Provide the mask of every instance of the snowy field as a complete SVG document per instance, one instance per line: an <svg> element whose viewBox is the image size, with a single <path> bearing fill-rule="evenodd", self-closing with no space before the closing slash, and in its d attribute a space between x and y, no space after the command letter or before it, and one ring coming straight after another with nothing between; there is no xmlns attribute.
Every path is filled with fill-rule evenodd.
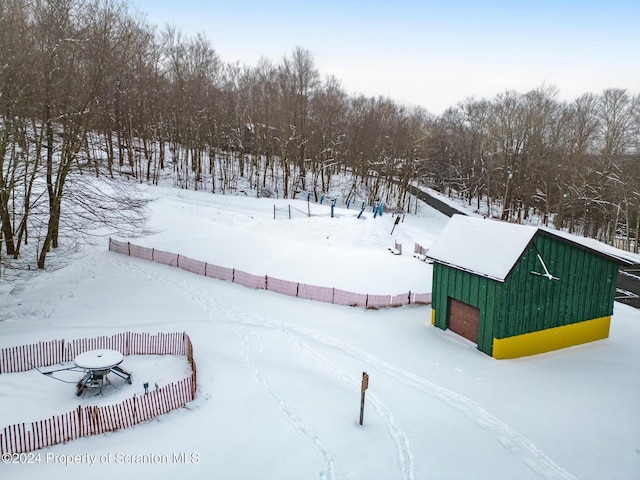
<svg viewBox="0 0 640 480"><path fill-rule="evenodd" d="M640 311L616 303L609 339L548 354L513 360L493 360L458 335L432 327L430 307L412 305L394 309L366 310L303 300L194 275L185 271L108 252L106 241L63 269L45 273L18 289L0 282L0 348L57 338L73 339L132 331L161 332L186 331L192 339L198 370L198 398L187 407L127 430L82 439L42 450L31 464L0 464L0 479L138 478L145 479L463 479L609 479L632 480L640 477ZM278 201L145 187L146 194L156 198L151 205L150 235L131 241L251 273L365 293L430 292L431 266L412 257L414 241L428 248L449 219L425 207L399 224L391 237L392 216L356 218L357 210L336 209L336 218L329 217L330 207L313 204L308 219L306 202ZM129 356L133 385L120 385L102 397L76 398L74 386L45 378L34 371L0 376L0 425L37 420L74 409L83 402L107 401L117 395L141 393L146 378L182 379L189 371L185 360ZM370 375L363 426L358 425L362 371ZM402 257L388 253L395 239L404 246ZM287 219L289 203L294 217Z"/></svg>

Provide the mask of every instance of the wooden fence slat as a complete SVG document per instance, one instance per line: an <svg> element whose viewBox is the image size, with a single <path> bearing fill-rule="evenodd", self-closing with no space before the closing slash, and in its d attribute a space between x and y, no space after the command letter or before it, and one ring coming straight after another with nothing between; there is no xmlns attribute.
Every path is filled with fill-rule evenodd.
<svg viewBox="0 0 640 480"><path fill-rule="evenodd" d="M111 422L110 411L109 405L106 405L100 408L101 416L101 420L103 432L109 432L113 431Z"/></svg>
<svg viewBox="0 0 640 480"><path fill-rule="evenodd" d="M1 433L0 434L0 454L9 453L9 451L8 447L6 443L6 429Z"/></svg>
<svg viewBox="0 0 640 480"><path fill-rule="evenodd" d="M144 397L143 401L141 402L143 407L144 417L144 422L153 417L153 404L157 395L155 390L148 395Z"/></svg>
<svg viewBox="0 0 640 480"><path fill-rule="evenodd" d="M12 434L12 442L15 446L15 451L16 453L20 453L22 452L21 448L20 437L20 424L15 424L14 427Z"/></svg>
<svg viewBox="0 0 640 480"><path fill-rule="evenodd" d="M24 451L32 451L34 450L32 430L28 429L26 433L26 450Z"/></svg>
<svg viewBox="0 0 640 480"><path fill-rule="evenodd" d="M19 425L18 433L18 437L19 449L20 453L26 452L26 445L25 424L23 423Z"/></svg>
<svg viewBox="0 0 640 480"><path fill-rule="evenodd" d="M187 404L187 396L184 395L184 383L180 383L176 385L175 391L175 395L179 406L182 407Z"/></svg>
<svg viewBox="0 0 640 480"><path fill-rule="evenodd" d="M115 405L108 405L108 416L110 427L110 431L116 431L119 429L118 426L116 411Z"/></svg>
<svg viewBox="0 0 640 480"><path fill-rule="evenodd" d="M160 410L161 412L161 389L154 391L154 395L152 399L151 411L152 413L151 418L157 415Z"/></svg>
<svg viewBox="0 0 640 480"><path fill-rule="evenodd" d="M17 453L17 449L14 441L15 433L14 435L15 425L11 425L7 431L7 439L9 448L9 452L13 453Z"/></svg>
<svg viewBox="0 0 640 480"><path fill-rule="evenodd" d="M156 415L167 413L164 411L165 407L165 402L164 395L165 387L161 387L163 388L159 389L158 394L156 400L156 407L155 411Z"/></svg>
<svg viewBox="0 0 640 480"><path fill-rule="evenodd" d="M70 431L71 427L71 425L69 421L69 416L68 412L62 415L62 421L63 443L65 443L71 439Z"/></svg>
<svg viewBox="0 0 640 480"><path fill-rule="evenodd" d="M41 448L48 446L52 445L51 444L49 440L49 436L47 430L47 421L42 419L39 423L39 427L41 440Z"/></svg>
<svg viewBox="0 0 640 480"><path fill-rule="evenodd" d="M175 384L169 384L167 389L165 393L165 399L167 407L167 411L171 411L177 408L178 408L177 403L175 400Z"/></svg>
<svg viewBox="0 0 640 480"><path fill-rule="evenodd" d="M17 425L13 424L10 428L9 433L9 442L12 454L13 453L19 453L18 447L15 440L16 436L16 431Z"/></svg>
<svg viewBox="0 0 640 480"><path fill-rule="evenodd" d="M43 437L44 435L46 445L53 445L54 443L52 440L51 430L50 419L45 419L43 422Z"/></svg>
<svg viewBox="0 0 640 480"><path fill-rule="evenodd" d="M36 450L42 448L43 448L43 443L42 426L42 421L38 421L33 423L32 424L32 428L34 432L35 436L35 442L34 449Z"/></svg>
<svg viewBox="0 0 640 480"><path fill-rule="evenodd" d="M107 425L105 415L105 411L104 407L99 407L96 409L97 413L97 423L99 426L99 432L100 434L108 432L107 427L106 429Z"/></svg>
<svg viewBox="0 0 640 480"><path fill-rule="evenodd" d="M126 408L124 408L126 417L125 417L128 422L128 426L132 426L137 424L136 417L136 398L135 396L129 399L126 403Z"/></svg>
<svg viewBox="0 0 640 480"><path fill-rule="evenodd" d="M10 350L8 349L2 349L1 354L1 362L0 366L1 368L0 373L9 373L11 372L9 364L9 360Z"/></svg>
<svg viewBox="0 0 640 480"><path fill-rule="evenodd" d="M49 419L49 426L50 440L52 444L55 444L60 443L58 438L55 419L55 416Z"/></svg>
<svg viewBox="0 0 640 480"><path fill-rule="evenodd" d="M146 394L143 398L143 396L138 396L136 399L136 423L138 424L143 422L146 421L146 413L145 402L144 398L146 397Z"/></svg>
<svg viewBox="0 0 640 480"><path fill-rule="evenodd" d="M64 415L60 415L56 417L56 422L59 439L59 443L65 443L64 422Z"/></svg>
<svg viewBox="0 0 640 480"><path fill-rule="evenodd" d="M121 406L123 404L115 404L117 405L112 405L113 408L112 413L114 421L115 430L121 430L124 428L122 424L122 414L121 416L122 411Z"/></svg>
<svg viewBox="0 0 640 480"><path fill-rule="evenodd" d="M127 426L124 422L125 418L123 410L123 403L120 403L115 406L117 411L115 413L118 429L123 429L127 428Z"/></svg>
<svg viewBox="0 0 640 480"><path fill-rule="evenodd" d="M104 431L104 427L102 419L102 409L99 407L95 407L93 412L95 425L97 430L95 434L100 434L105 433Z"/></svg>
<svg viewBox="0 0 640 480"><path fill-rule="evenodd" d="M136 425L133 416L133 403L130 397L125 404L121 404L121 407L123 414L122 416L123 428L127 428Z"/></svg>
<svg viewBox="0 0 640 480"><path fill-rule="evenodd" d="M68 438L68 427L66 419L66 414L62 414L61 416L60 414L60 429L62 441L62 443L66 443Z"/></svg>
<svg viewBox="0 0 640 480"><path fill-rule="evenodd" d="M40 422L32 422L31 427L31 428L34 433L34 441L33 450L36 450L40 448L41 443L41 439L40 430L38 426Z"/></svg>

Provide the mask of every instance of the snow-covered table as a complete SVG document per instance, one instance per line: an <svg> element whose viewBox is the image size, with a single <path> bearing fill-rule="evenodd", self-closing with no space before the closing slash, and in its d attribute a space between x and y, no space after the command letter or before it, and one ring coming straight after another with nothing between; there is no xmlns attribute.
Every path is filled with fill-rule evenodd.
<svg viewBox="0 0 640 480"><path fill-rule="evenodd" d="M113 373L122 378L131 385L131 373L119 366L124 359L124 355L119 351L107 349L100 349L85 352L77 356L74 361L76 366L85 370L85 374L82 380L78 384L76 395L79 396L87 389L93 387L100 388L99 393L102 394L102 389L105 384L112 384L106 375Z"/></svg>

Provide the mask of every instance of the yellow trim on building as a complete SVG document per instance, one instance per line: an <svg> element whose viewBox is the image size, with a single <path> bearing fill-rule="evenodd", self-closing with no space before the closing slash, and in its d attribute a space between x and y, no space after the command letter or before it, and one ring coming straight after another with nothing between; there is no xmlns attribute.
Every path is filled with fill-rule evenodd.
<svg viewBox="0 0 640 480"><path fill-rule="evenodd" d="M493 358L501 359L515 358L543 353L589 342L606 338L609 336L610 323L611 317L607 316L568 325L500 339L494 338L493 343Z"/></svg>
<svg viewBox="0 0 640 480"><path fill-rule="evenodd" d="M435 326L436 315L436 311L432 308L431 315L431 324Z"/></svg>

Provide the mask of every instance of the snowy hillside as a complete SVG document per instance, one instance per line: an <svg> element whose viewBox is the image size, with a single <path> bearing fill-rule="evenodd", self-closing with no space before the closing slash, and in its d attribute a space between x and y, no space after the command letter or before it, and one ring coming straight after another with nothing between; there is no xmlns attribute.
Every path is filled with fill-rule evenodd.
<svg viewBox="0 0 640 480"><path fill-rule="evenodd" d="M188 407L126 430L82 439L42 450L29 464L0 464L1 479L133 478L178 479L488 479L637 479L640 473L640 387L637 379L640 362L640 311L616 303L609 339L539 356L498 361L478 351L473 344L451 332L432 328L430 307L414 305L391 309L365 310L292 298L195 275L178 269L108 252L106 241L63 269L44 273L20 289L0 284L0 348L51 339L91 337L127 331L154 332L186 331L192 339L198 370L198 397ZM256 274L367 293L429 292L431 288L431 266L412 257L414 241L428 248L449 219L424 206L419 215L408 215L391 236L392 216L356 218L358 211L339 208L331 219L329 206L312 204L309 218L306 202L261 199L146 187L144 193L153 197L149 226L155 233L131 241ZM184 364L139 356L132 360L133 384L105 390L103 397L76 398L74 387L30 372L0 375L0 429L9 424L34 421L88 402L108 402L120 394L143 394L142 384L151 378L184 375ZM365 371L370 375L363 426L358 425L361 375ZM403 245L403 256L388 253L395 240Z"/></svg>

